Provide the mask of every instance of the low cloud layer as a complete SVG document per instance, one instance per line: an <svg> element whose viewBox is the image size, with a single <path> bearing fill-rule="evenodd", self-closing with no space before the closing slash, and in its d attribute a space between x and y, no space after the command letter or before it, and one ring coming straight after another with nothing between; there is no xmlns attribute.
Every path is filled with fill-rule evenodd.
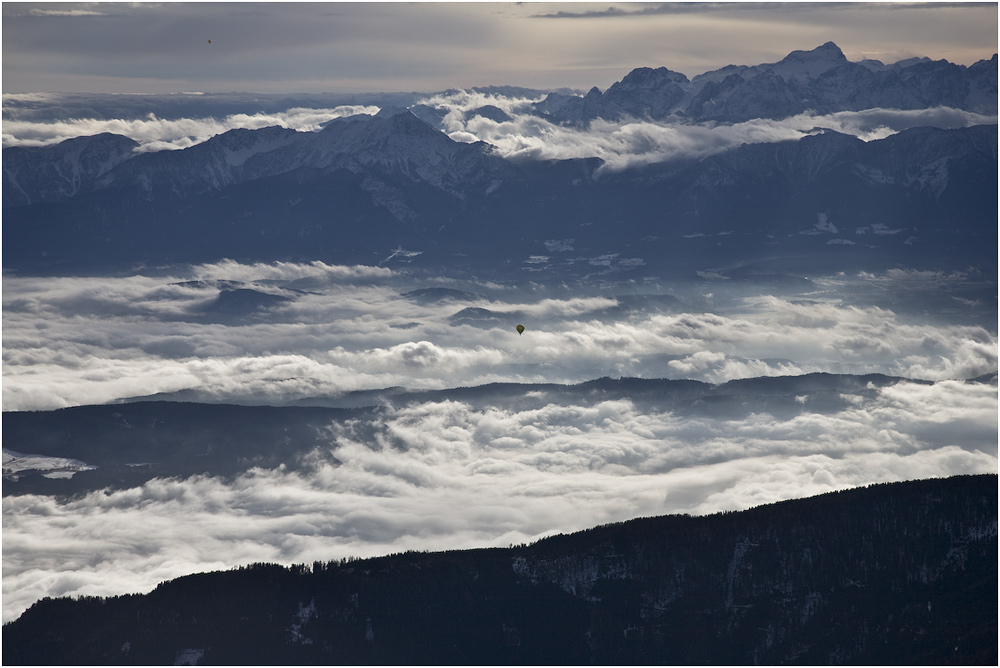
<svg viewBox="0 0 1000 668"><path fill-rule="evenodd" d="M392 386L433 389L500 381L573 383L602 376L685 378L718 383L738 378L815 372L878 373L929 380L970 378L997 371L996 323L977 322L982 303L944 296L950 282L960 286L967 278L904 272L891 275L844 277L819 282L808 298L729 292L725 281L709 281L676 293L681 298L668 308L655 304L623 311L614 295L538 294L495 285L461 284L434 278L419 279L385 267L337 267L321 263L246 265L226 262L176 270L175 275L4 279L3 409L36 410L105 402L131 397L192 390L208 400L278 403ZM932 298L945 299L953 315L936 322L916 321L904 310ZM437 285L463 289L465 299L420 300L403 296L412 289ZM254 290L259 308L231 311L220 298L231 289ZM867 303L852 296L886 288L907 298L900 304ZM515 324L525 324L524 336L515 332Z"/></svg>
<svg viewBox="0 0 1000 668"><path fill-rule="evenodd" d="M529 100L513 100L505 97L474 92L461 91L427 98L421 102L445 112L444 129L455 141L484 141L496 145L503 156L514 159L563 159L597 157L605 161L607 169L616 169L680 158L701 158L745 144L764 143L798 139L824 128L855 136L865 141L882 139L905 129L920 126L958 128L997 122L997 118L949 108L914 110L873 109L820 115L807 113L780 120L758 119L734 124L665 122L631 119L618 121L594 120L585 128L560 126L528 113ZM486 105L494 106L505 112L512 120L498 121L472 112Z"/></svg>
<svg viewBox="0 0 1000 668"><path fill-rule="evenodd" d="M876 482L997 471L996 385L960 380L997 372L997 331L982 302L960 296L981 276L904 271L813 279L799 294L771 294L712 277L696 283L646 287L660 296L644 301L633 284L556 287L465 282L408 273L406 268L222 262L128 277L3 277L3 410L44 410L177 391L199 400L271 404L336 397L345 392L399 386L432 390L502 381L573 383L604 376L686 378L717 383L739 378L814 372L883 373L937 383L904 382L846 397L836 412L813 405L809 393L794 397L799 414L685 415L639 407L626 398L585 405L479 406L449 400L385 407L369 419L330 425L327 443L287 468L252 471L236 478L152 479L139 487L66 499L29 495L4 498L4 621L13 618L40 596L140 592L176 575L258 561L298 563L416 549L432 550L515 543L642 515L715 512ZM234 311L220 297L230 290L253 290L258 302Z"/></svg>
<svg viewBox="0 0 1000 668"><path fill-rule="evenodd" d="M223 117L173 118L159 118L152 112L139 119L75 118L47 121L5 119L3 125L3 146L39 146L57 143L75 137L109 133L127 136L140 144L139 152L182 149L202 142L214 136L236 128L255 129L276 126L302 131L315 131L321 129L323 123L336 118L358 114L373 114L378 112L379 107L360 105L345 105L334 108L292 108L276 113L231 114Z"/></svg>
<svg viewBox="0 0 1000 668"><path fill-rule="evenodd" d="M810 395L799 398L806 410L790 419L755 412L742 419L687 415L641 409L628 400L608 400L584 406L550 404L534 409L476 408L454 400L384 408L372 418L330 425L328 444L308 454L297 469L254 470L233 480L202 476L180 479L154 479L137 488L89 494L69 500L31 495L4 498L4 621L12 619L40 596L105 595L148 590L166 578L253 562L307 563L411 549L432 550L506 545L636 517L681 512L699 514L736 509L870 483L997 471L996 385L946 381L930 385L905 382L883 388L869 397L850 395L846 408L833 413L809 411Z"/></svg>

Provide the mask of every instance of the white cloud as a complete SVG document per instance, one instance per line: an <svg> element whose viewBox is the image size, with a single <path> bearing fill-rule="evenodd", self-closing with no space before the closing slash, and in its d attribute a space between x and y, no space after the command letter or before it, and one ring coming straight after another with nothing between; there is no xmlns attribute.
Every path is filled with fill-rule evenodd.
<svg viewBox="0 0 1000 668"><path fill-rule="evenodd" d="M226 259L211 264L197 265L190 270L195 279L212 280L223 276L225 280L247 281L278 280L290 281L306 279L315 279L330 282L351 282L357 280L363 281L389 278L394 274L390 268L361 265L346 266L342 265L330 265L318 260L305 263L282 262L245 264Z"/></svg>
<svg viewBox="0 0 1000 668"><path fill-rule="evenodd" d="M997 470L996 386L952 381L997 371L997 335L992 326L910 316L868 301L871 294L891 294L924 312L927 296L956 293L976 277L911 270L816 279L812 294L792 296L726 294L732 281L714 281L678 290L678 296L724 306L619 312L618 301L579 284L569 291L439 279L376 267L283 263L249 265L226 261L145 275L53 278L4 276L3 409L32 410L98 403L157 392L190 390L219 401L276 403L393 386L436 389L500 381L574 383L602 376L690 378L715 383L746 377L824 372L877 372L939 381L931 385L908 382L841 397L842 408L819 411L811 393L799 391L787 403L795 409L781 418L759 411L678 414L638 407L626 399L583 405L547 405L535 391L521 408L500 405L477 408L454 400L385 408L368 421L331 426L329 450L314 452L304 468L254 471L230 481L206 477L150 481L141 487L61 501L32 495L4 499L4 619L9 619L41 595L137 592L175 575L255 561L305 562L396 551L506 544L641 515L732 509L872 482ZM211 311L220 289L236 285L292 299L268 311L239 316ZM404 293L427 286L445 286L483 295L466 302L405 299ZM489 309L497 321L454 325L451 317L467 306ZM979 304L948 301L975 322ZM519 321L528 327L521 337L512 328Z"/></svg>
<svg viewBox="0 0 1000 668"><path fill-rule="evenodd" d="M32 410L111 401L132 396L191 389L218 400L283 401L398 385L434 389L499 381L574 383L605 375L686 378L718 383L738 378L815 372L881 373L932 380L973 377L997 370L997 333L978 325L921 322L879 306L845 303L844 284L887 286L913 303L962 284L961 275L897 273L829 281L818 298L806 301L768 295L715 301L730 304L710 312L645 311L616 314L617 300L603 296L527 296L493 285L456 285L461 289L490 295L468 302L423 303L400 296L416 287L413 277L383 268L284 263L245 265L227 261L156 276L37 278L4 277L3 403L5 410ZM240 286L290 299L272 309L241 315L212 310L221 288ZM454 324L452 317L467 305L489 310L495 319ZM976 302L955 303L956 307L976 314ZM715 281L711 287L717 294L728 284ZM513 330L518 322L527 328L522 337Z"/></svg>
<svg viewBox="0 0 1000 668"><path fill-rule="evenodd" d="M105 15L101 12L84 9L50 9L32 8L27 13L32 16L47 16L70 17L95 16L100 16Z"/></svg>
<svg viewBox="0 0 1000 668"><path fill-rule="evenodd" d="M738 419L644 409L627 400L606 400L587 405L543 405L521 409L497 406L476 409L460 401L442 401L383 408L367 419L331 424L329 445L305 456L306 467L251 471L230 481L200 475L185 479L154 479L139 487L61 500L31 495L4 498L4 621L9 620L40 596L117 593L150 590L158 581L188 573L259 561L298 563L417 549L438 550L526 542L547 535L640 516L682 512L697 514L741 508L876 482L997 471L995 386L946 381L932 385L902 383L854 397L842 410L824 413L802 412L784 420L762 412Z"/></svg>
<svg viewBox="0 0 1000 668"><path fill-rule="evenodd" d="M596 119L583 128L561 126L529 114L528 106L533 100L508 98L459 90L455 94L430 96L420 102L448 111L443 120L444 130L456 141L486 141L498 147L503 156L513 159L564 159L598 157L605 161L605 169L614 170L679 158L701 158L745 144L762 143L799 139L824 128L855 136L865 141L881 139L907 128L925 125L947 129L997 123L997 118L949 108L913 110L872 109L822 115L805 113L781 120L758 119L732 124L661 122L633 119L614 121ZM510 121L498 122L479 115L468 116L467 112L487 104L500 108L511 117Z"/></svg>
<svg viewBox="0 0 1000 668"><path fill-rule="evenodd" d="M319 130L324 122L335 118L359 114L374 114L380 110L376 106L346 105L333 108L291 108L278 113L232 114L219 119L215 117L162 119L151 113L141 119L117 119L77 118L65 120L40 122L31 120L5 119L3 125L3 147L16 146L37 146L53 144L75 137L107 133L123 135L140 143L139 152L182 149L202 142L216 135L238 128L255 129L276 126L307 132Z"/></svg>

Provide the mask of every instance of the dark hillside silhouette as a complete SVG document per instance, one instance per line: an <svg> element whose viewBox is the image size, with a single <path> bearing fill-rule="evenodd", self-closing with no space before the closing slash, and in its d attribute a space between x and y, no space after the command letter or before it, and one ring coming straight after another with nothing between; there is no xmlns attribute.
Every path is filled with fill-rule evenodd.
<svg viewBox="0 0 1000 668"><path fill-rule="evenodd" d="M546 539L529 546L434 553L412 553L289 567L260 563L228 571L194 575L161 584L152 593L108 598L43 599L2 630L4 664L158 664L197 660L199 664L992 664L997 661L997 475L979 475L877 485L706 517L670 516L640 519Z"/></svg>

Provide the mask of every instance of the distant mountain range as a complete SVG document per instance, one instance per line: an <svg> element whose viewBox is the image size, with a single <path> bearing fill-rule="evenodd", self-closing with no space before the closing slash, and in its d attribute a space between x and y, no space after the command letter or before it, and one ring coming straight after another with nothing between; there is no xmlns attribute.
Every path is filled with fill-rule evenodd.
<svg viewBox="0 0 1000 668"><path fill-rule="evenodd" d="M42 599L3 629L3 664L231 664L585 665L670 664L957 664L990 665L997 661L997 475L981 475L877 485L705 517L671 516L638 519L507 548L429 553L410 552L372 559L331 561L287 567L263 564L177 578L144 595Z"/></svg>
<svg viewBox="0 0 1000 668"><path fill-rule="evenodd" d="M252 261L321 259L328 262L376 264L391 258L423 266L481 273L530 271L563 275L592 269L572 258L605 257L616 272L688 273L704 268L765 263L769 270L880 268L899 266L996 270L997 129L995 124L948 130L917 127L870 143L820 127L802 140L740 146L706 158L679 159L614 171L597 158L555 161L509 161L487 143L457 143L436 128L433 111L418 107L336 119L316 133L276 128L230 131L187 149L136 154L133 139L107 134L73 139L47 147L11 147L3 149L4 268L31 272L121 269L146 264L210 261L225 257ZM628 116L655 120L733 122L751 117L782 118L809 109L822 113L879 106L906 109L944 106L996 115L997 57L968 67L919 59L887 66L872 61L848 62L834 44L792 54L777 64L730 67L689 80L668 70L637 69L603 93L594 89L583 97L554 93L535 105L536 114L569 125ZM475 113L502 121L503 110L484 107Z"/></svg>
<svg viewBox="0 0 1000 668"><path fill-rule="evenodd" d="M809 111L819 114L877 108L911 110L943 106L986 114L997 114L997 55L968 67L926 58L912 58L888 66L876 60L848 61L836 43L829 42L810 51L794 51L777 63L748 66L729 66L688 79L685 75L663 68L637 68L603 93L594 87L583 98L554 92L535 107L539 113L562 123L581 123L596 119L616 120L627 117L662 120L674 117L698 121L739 122L757 118L780 119Z"/></svg>

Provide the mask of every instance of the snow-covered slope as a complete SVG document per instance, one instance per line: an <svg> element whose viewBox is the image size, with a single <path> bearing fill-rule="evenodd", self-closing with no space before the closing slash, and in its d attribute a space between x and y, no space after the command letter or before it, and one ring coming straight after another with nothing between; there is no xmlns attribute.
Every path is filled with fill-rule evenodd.
<svg viewBox="0 0 1000 668"><path fill-rule="evenodd" d="M93 185L96 180L117 166L133 157L133 150L139 146L138 142L124 136L107 133L70 139L55 145L37 148L11 147L3 148L3 191L4 207L55 201L70 197Z"/></svg>
<svg viewBox="0 0 1000 668"><path fill-rule="evenodd" d="M455 195L471 182L487 177L490 172L504 169L505 162L485 143L466 144L453 141L404 109L384 110L375 116L361 115L335 119L319 132L303 132L277 127L254 130L240 129L232 130L186 149L141 154L126 162L120 161L111 169L91 170L80 182L95 189L134 191L149 199L165 196L184 197L219 191L227 186L304 169L328 171L343 169L353 172L376 172L422 182ZM48 188L52 200L75 195L83 186L78 184L75 190ZM12 163L8 180L5 155L5 189L9 180L12 187L20 181L18 166ZM23 204L37 201L37 195L27 194L22 197ZM44 162L51 163L47 156L38 156Z"/></svg>
<svg viewBox="0 0 1000 668"><path fill-rule="evenodd" d="M138 189L148 198L159 196L187 196L209 191L215 191L241 181L240 172L243 165L254 156L294 143L300 132L278 127L270 127L257 130L235 129L183 150L144 153L101 176L97 186L104 189Z"/></svg>
<svg viewBox="0 0 1000 668"><path fill-rule="evenodd" d="M300 133L295 140L270 152L259 154L248 160L241 178L252 179L305 167L329 171L338 168L356 172L370 170L381 174L402 176L425 183L453 194L459 194L461 186L485 178L491 171L504 169L504 161L493 153L493 148L485 143L466 144L453 141L408 111L401 109L384 109L375 116L358 115L334 120L317 134Z"/></svg>
<svg viewBox="0 0 1000 668"><path fill-rule="evenodd" d="M45 478L71 478L76 472L94 470L96 467L76 459L61 457L55 457L37 454L24 454L3 447L2 454L2 471L4 480L15 481L26 472L35 471L40 471Z"/></svg>

